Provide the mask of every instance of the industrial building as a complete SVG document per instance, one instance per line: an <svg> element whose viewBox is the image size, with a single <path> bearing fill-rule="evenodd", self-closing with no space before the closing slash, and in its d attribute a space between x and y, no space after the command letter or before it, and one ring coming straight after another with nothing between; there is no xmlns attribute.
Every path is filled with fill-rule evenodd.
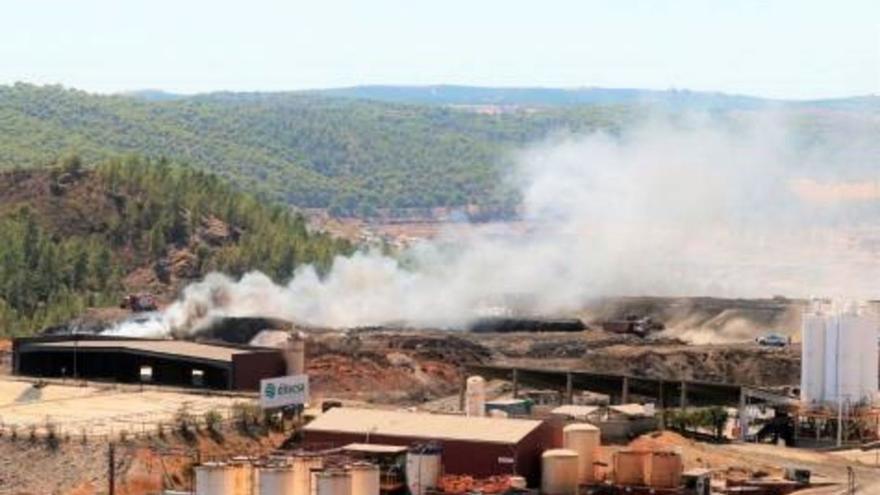
<svg viewBox="0 0 880 495"><path fill-rule="evenodd" d="M553 440L552 426L542 421L531 420L448 415L341 407L329 410L304 427L304 439L307 444L319 445L325 448L337 448L354 443L367 443L406 446L429 443L437 444L442 450L442 462L445 472L453 474L468 474L479 477L514 474L525 477L534 485L540 478L542 452L550 447Z"/></svg>
<svg viewBox="0 0 880 495"><path fill-rule="evenodd" d="M126 383L142 383L223 390L257 390L261 379L287 375L287 365L282 351L278 349L190 342L186 341L111 337L98 335L68 335L16 339L13 344L13 370L15 374L39 377L95 379Z"/></svg>

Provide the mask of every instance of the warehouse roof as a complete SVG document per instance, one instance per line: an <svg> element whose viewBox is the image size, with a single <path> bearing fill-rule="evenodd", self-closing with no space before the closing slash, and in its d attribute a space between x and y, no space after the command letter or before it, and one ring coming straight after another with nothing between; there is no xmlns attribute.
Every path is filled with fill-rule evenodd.
<svg viewBox="0 0 880 495"><path fill-rule="evenodd" d="M516 444L541 425L542 421L530 420L481 417L471 417L450 415L341 407L331 409L305 426L305 432L320 432L358 434L394 437L465 441L506 444Z"/></svg>
<svg viewBox="0 0 880 495"><path fill-rule="evenodd" d="M175 340L144 340L140 339L124 340L115 339L111 340L90 340L39 342L29 343L21 350L70 350L75 347L81 350L125 350L137 352L167 355L215 361L231 362L234 355L255 352L251 349L247 349Z"/></svg>
<svg viewBox="0 0 880 495"><path fill-rule="evenodd" d="M587 418L599 410L599 406L579 405L564 405L553 409L550 414L569 417L582 420Z"/></svg>

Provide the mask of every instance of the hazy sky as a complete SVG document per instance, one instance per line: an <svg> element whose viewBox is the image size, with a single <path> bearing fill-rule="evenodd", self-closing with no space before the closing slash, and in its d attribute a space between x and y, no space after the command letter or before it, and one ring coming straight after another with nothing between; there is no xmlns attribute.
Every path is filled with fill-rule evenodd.
<svg viewBox="0 0 880 495"><path fill-rule="evenodd" d="M191 0L0 0L0 83L19 81L60 84L104 92L154 87L183 93L216 90L280 90L368 84L425 84L446 83L510 86L601 86L716 90L778 97L801 98L880 93L880 0L790 0L768 1L724 0L635 1L469 0L253 1Z"/></svg>

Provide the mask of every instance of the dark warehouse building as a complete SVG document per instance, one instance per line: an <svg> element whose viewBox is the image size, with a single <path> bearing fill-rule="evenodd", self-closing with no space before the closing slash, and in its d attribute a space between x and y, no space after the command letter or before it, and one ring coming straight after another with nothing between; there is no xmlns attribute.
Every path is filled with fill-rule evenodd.
<svg viewBox="0 0 880 495"><path fill-rule="evenodd" d="M261 379L286 375L286 363L281 350L173 340L141 339L85 335L68 335L16 339L13 344L13 369L15 374L40 377L72 377L128 383L143 383L224 390L258 390Z"/></svg>

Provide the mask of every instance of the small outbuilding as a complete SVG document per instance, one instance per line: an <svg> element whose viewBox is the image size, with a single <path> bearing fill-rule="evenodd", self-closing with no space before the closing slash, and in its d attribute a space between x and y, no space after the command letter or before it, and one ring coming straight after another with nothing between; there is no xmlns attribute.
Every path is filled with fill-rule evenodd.
<svg viewBox="0 0 880 495"><path fill-rule="evenodd" d="M650 404L625 404L600 407L596 406L566 405L552 409L550 417L562 421L576 421L590 423L600 428L603 440L620 441L625 441L645 433L656 430L659 424L654 407Z"/></svg>
<svg viewBox="0 0 880 495"><path fill-rule="evenodd" d="M530 483L536 484L540 481L541 453L552 446L552 432L545 422L534 420L466 416L340 407L329 410L304 427L304 439L309 444L320 445L324 448L338 448L354 443L406 446L433 443L441 447L444 472L451 474L465 474L477 477L505 474L514 474L526 477Z"/></svg>
<svg viewBox="0 0 880 495"><path fill-rule="evenodd" d="M523 417L531 415L533 403L528 399L503 398L485 402L485 407L486 413L490 415L496 411L504 414L510 417Z"/></svg>

